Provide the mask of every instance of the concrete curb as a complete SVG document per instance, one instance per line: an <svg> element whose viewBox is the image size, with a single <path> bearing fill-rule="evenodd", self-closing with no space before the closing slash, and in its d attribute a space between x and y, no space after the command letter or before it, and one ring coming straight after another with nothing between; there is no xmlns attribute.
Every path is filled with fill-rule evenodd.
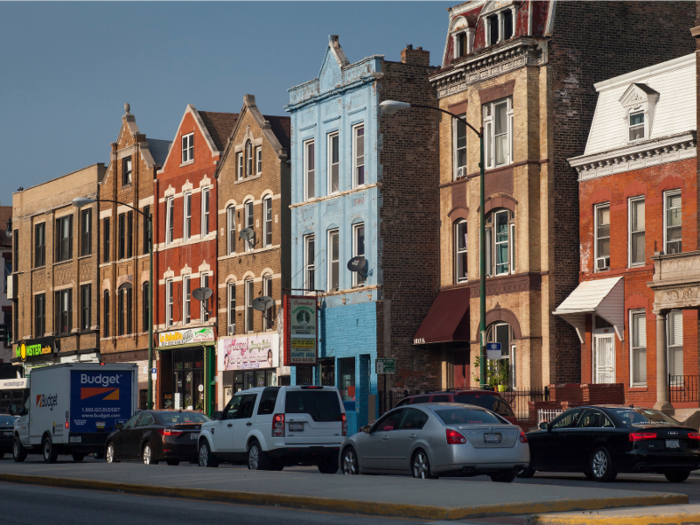
<svg viewBox="0 0 700 525"><path fill-rule="evenodd" d="M684 525L700 523L700 505L695 504L691 505L679 505L645 508L620 509L597 512L580 512L561 514L552 514L541 516L532 516L527 520L527 525L651 525Z"/></svg>
<svg viewBox="0 0 700 525"><path fill-rule="evenodd" d="M141 495L256 505L307 509L325 511L394 517L419 518L433 520L452 520L499 515L516 515L603 509L638 506L688 504L688 495L670 494L601 499L597 498L574 500L565 500L537 503L515 503L496 505L478 505L459 507L447 507L338 499L322 497L220 490L179 487L169 487L69 478L13 474L0 474L0 481L64 488L118 492Z"/></svg>

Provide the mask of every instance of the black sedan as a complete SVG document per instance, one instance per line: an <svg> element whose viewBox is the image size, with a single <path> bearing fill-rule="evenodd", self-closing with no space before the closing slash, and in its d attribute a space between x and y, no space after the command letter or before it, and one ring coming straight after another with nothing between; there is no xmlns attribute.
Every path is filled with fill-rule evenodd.
<svg viewBox="0 0 700 525"><path fill-rule="evenodd" d="M0 460L4 455L6 453L11 454L13 443L13 427L16 419L14 416L7 414L0 414Z"/></svg>
<svg viewBox="0 0 700 525"><path fill-rule="evenodd" d="M630 406L578 406L566 411L550 423L540 423L540 430L527 433L527 437L530 448L531 463L529 468L518 473L518 477L532 477L536 471L582 472L591 479L599 481L613 481L618 473L663 473L670 482L684 482L691 471L700 468L700 434L692 428L685 427L669 416L653 409Z"/></svg>
<svg viewBox="0 0 700 525"><path fill-rule="evenodd" d="M198 412L188 411L140 411L123 424L117 424L116 429L107 437L105 452L105 458L108 463L117 462L123 459L141 459L145 465L156 464L164 459L168 465L178 465L181 460L197 463L197 443L201 425L210 420L207 416Z"/></svg>

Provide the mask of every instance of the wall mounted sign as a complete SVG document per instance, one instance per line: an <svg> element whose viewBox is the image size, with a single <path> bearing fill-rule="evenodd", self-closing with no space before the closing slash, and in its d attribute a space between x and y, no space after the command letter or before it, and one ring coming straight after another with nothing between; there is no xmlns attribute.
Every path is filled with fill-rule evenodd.
<svg viewBox="0 0 700 525"><path fill-rule="evenodd" d="M46 337L23 341L15 347L15 357L20 359L24 362L52 356L59 351L55 337Z"/></svg>
<svg viewBox="0 0 700 525"><path fill-rule="evenodd" d="M285 360L284 365L288 366L303 365L317 365L318 350L318 315L316 298L312 296L284 296L285 325Z"/></svg>
<svg viewBox="0 0 700 525"><path fill-rule="evenodd" d="M246 370L268 368L275 368L279 366L279 336L275 333L250 336L218 338L218 371L235 370Z"/></svg>
<svg viewBox="0 0 700 525"><path fill-rule="evenodd" d="M158 333L158 346L161 347L175 346L193 343L207 342L211 342L215 341L213 328L207 327L197 328Z"/></svg>

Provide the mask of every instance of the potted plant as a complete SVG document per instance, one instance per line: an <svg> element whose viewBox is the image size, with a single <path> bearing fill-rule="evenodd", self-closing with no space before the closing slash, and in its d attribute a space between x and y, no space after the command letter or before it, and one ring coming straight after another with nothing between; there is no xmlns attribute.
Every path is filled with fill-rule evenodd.
<svg viewBox="0 0 700 525"><path fill-rule="evenodd" d="M510 383L510 370L509 363L507 359L503 359L496 362L497 364L497 370L496 379L498 384L497 386L499 392L505 392L507 388Z"/></svg>
<svg viewBox="0 0 700 525"><path fill-rule="evenodd" d="M499 361L487 360L486 367L486 380L485 382L488 387L494 391L498 389L500 383L499 370ZM474 364L475 369L478 373L480 370L480 356L476 356ZM481 383L480 374L475 372L473 375L474 379L477 383Z"/></svg>

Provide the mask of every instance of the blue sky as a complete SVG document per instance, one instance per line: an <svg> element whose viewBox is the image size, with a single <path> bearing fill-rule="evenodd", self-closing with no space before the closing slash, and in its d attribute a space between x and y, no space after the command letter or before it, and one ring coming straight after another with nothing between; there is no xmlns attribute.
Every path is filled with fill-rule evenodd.
<svg viewBox="0 0 700 525"><path fill-rule="evenodd" d="M440 64L447 28L447 8L458 2L290 2L136 3L14 3L0 2L0 101L0 204L11 205L12 194L20 185L26 188L98 162L107 162L111 142L116 141L125 102L129 102L141 131L149 137L172 140L187 103L206 111L238 112L245 93L255 94L258 106L266 114L284 115L283 105L288 101L287 88L317 77L330 33L340 35L340 41L351 63L372 54L384 54L388 60L400 60L400 51L409 43L431 51L431 65Z"/></svg>

